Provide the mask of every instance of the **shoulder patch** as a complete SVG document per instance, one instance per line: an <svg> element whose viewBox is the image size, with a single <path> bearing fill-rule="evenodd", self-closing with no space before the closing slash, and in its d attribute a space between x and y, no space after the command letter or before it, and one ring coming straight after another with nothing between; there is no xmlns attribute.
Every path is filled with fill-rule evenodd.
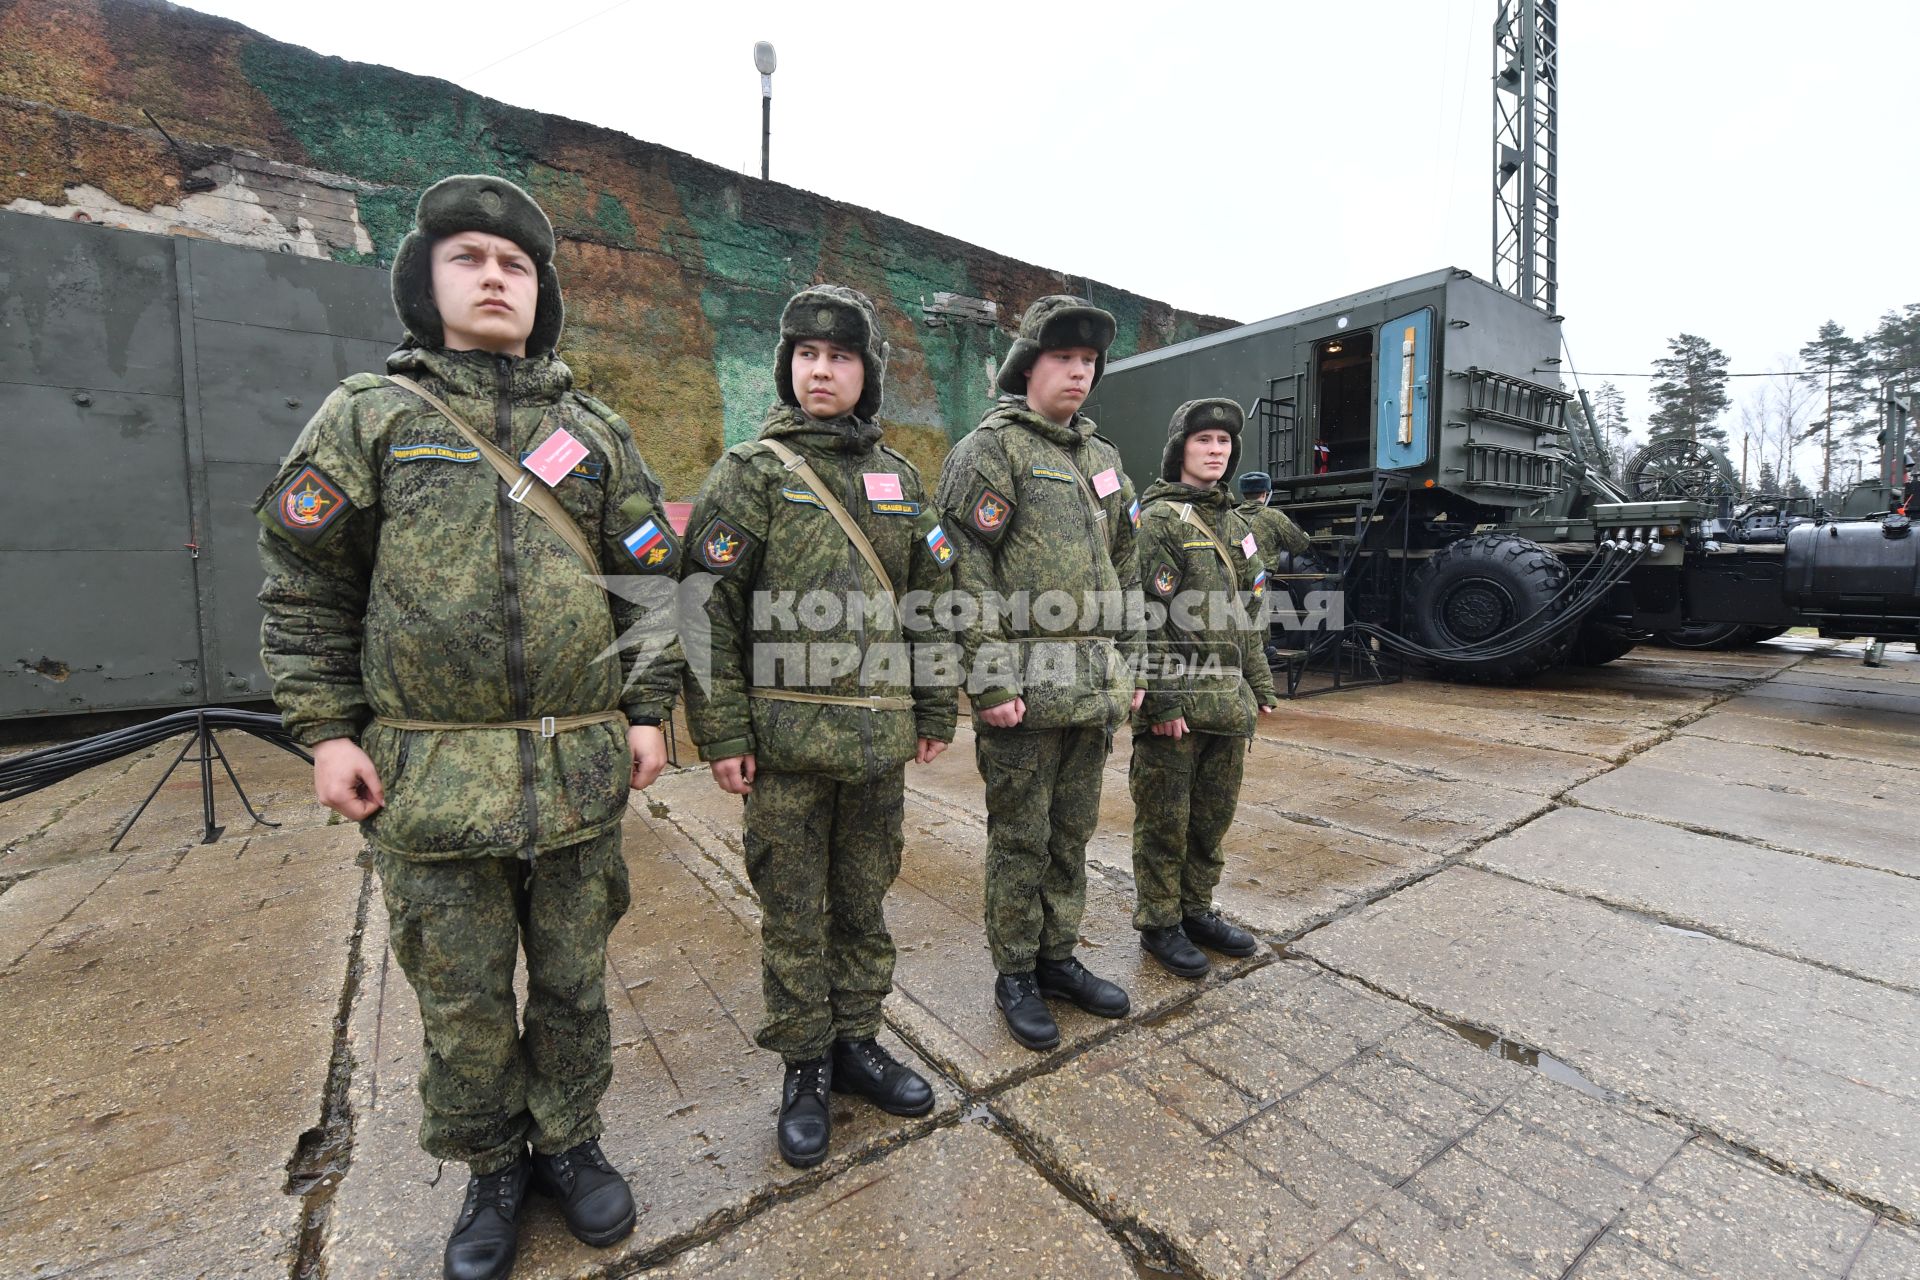
<svg viewBox="0 0 1920 1280"><path fill-rule="evenodd" d="M747 535L723 519L714 516L700 534L698 555L701 561L707 568L717 573L729 573L746 553L748 542Z"/></svg>
<svg viewBox="0 0 1920 1280"><path fill-rule="evenodd" d="M274 492L268 500L268 513L277 526L296 541L309 545L318 542L326 531L351 511L353 506L340 487L315 466L308 464L300 467L289 480Z"/></svg>
<svg viewBox="0 0 1920 1280"><path fill-rule="evenodd" d="M1035 466L1030 469L1031 476L1070 483L1075 483L1075 477L1066 471L1045 467Z"/></svg>
<svg viewBox="0 0 1920 1280"><path fill-rule="evenodd" d="M1261 569L1255 576L1251 588L1252 595L1256 598L1262 597L1266 586L1268 575L1266 569Z"/></svg>
<svg viewBox="0 0 1920 1280"><path fill-rule="evenodd" d="M1141 506L1139 500L1135 499L1129 506L1129 516L1133 527L1137 529L1140 525L1141 519Z"/></svg>
<svg viewBox="0 0 1920 1280"><path fill-rule="evenodd" d="M469 446L457 446L441 444L426 443L408 446L392 445L389 453L395 462L410 462L426 460L435 460L459 463L474 463L480 460L481 455L479 449Z"/></svg>
<svg viewBox="0 0 1920 1280"><path fill-rule="evenodd" d="M671 571L677 558L677 548L670 529L662 518L650 516L637 527L622 537L622 544L637 566L637 573L662 573Z"/></svg>
<svg viewBox="0 0 1920 1280"><path fill-rule="evenodd" d="M990 486L984 486L973 504L969 518L975 529L986 534L997 534L1006 524L1011 514L1011 504Z"/></svg>
<svg viewBox="0 0 1920 1280"><path fill-rule="evenodd" d="M1162 562L1148 580L1148 587L1155 594L1164 598L1172 596L1178 589L1181 579L1181 573L1174 565Z"/></svg>
<svg viewBox="0 0 1920 1280"><path fill-rule="evenodd" d="M955 552L941 525L937 523L924 535L927 545L936 562L944 566L953 559Z"/></svg>

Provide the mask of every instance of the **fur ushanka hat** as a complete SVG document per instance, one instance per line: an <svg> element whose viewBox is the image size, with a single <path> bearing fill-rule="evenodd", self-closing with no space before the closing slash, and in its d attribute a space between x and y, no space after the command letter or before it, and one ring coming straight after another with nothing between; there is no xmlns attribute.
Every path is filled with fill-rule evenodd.
<svg viewBox="0 0 1920 1280"><path fill-rule="evenodd" d="M1098 352L1093 379L1089 384L1089 392L1097 385L1105 369L1105 354L1117 331L1114 315L1082 299L1068 295L1049 295L1036 300L1024 313L1018 335L996 375L996 386L1002 393L1022 397L1027 391L1027 375L1044 350L1086 346Z"/></svg>
<svg viewBox="0 0 1920 1280"><path fill-rule="evenodd" d="M439 347L445 341L443 322L432 294L431 247L437 240L460 231L480 231L506 238L521 247L535 263L538 291L534 324L526 343L528 356L550 356L557 346L564 322L564 304L554 265L555 236L546 214L524 190L506 179L489 175L452 175L424 191L416 210L415 227L401 242L390 271L395 309L416 346Z"/></svg>
<svg viewBox="0 0 1920 1280"><path fill-rule="evenodd" d="M1185 402L1175 411L1170 423L1169 438L1163 454L1161 479L1171 482L1180 481L1186 443L1193 434L1205 429L1220 429L1228 432L1232 440L1227 468L1222 477L1233 475L1241 454L1244 413L1236 402L1227 398L1205 398Z"/></svg>
<svg viewBox="0 0 1920 1280"><path fill-rule="evenodd" d="M842 285L822 283L801 290L787 303L781 318L781 336L775 359L775 382L780 401L801 408L792 382L791 359L797 343L808 339L827 340L862 354L865 376L863 390L852 412L856 418L869 421L876 419L882 404L887 348L876 327L873 303L865 294Z"/></svg>

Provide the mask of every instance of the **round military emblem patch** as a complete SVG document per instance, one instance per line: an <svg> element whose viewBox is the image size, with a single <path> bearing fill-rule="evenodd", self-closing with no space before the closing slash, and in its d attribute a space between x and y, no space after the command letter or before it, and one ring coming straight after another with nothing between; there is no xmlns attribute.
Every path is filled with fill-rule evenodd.
<svg viewBox="0 0 1920 1280"><path fill-rule="evenodd" d="M979 531L990 533L996 531L1006 522L1010 510L1006 500L989 488L983 491L971 513L971 521Z"/></svg>
<svg viewBox="0 0 1920 1280"><path fill-rule="evenodd" d="M816 310L814 318L816 326L824 331L831 328L834 317L834 313L831 308L821 307Z"/></svg>
<svg viewBox="0 0 1920 1280"><path fill-rule="evenodd" d="M739 560L744 548L744 536L725 521L716 518L709 524L701 545L701 557L709 568L719 571L730 569Z"/></svg>
<svg viewBox="0 0 1920 1280"><path fill-rule="evenodd" d="M1164 597L1173 594L1178 584L1179 578L1172 566L1163 564L1157 570L1151 582L1151 588L1157 594Z"/></svg>
<svg viewBox="0 0 1920 1280"><path fill-rule="evenodd" d="M477 198L477 202L482 211L490 215L497 215L501 212L503 205L502 199L498 192L492 189L487 189L480 192Z"/></svg>
<svg viewBox="0 0 1920 1280"><path fill-rule="evenodd" d="M1222 406L1215 405L1211 411L1211 417L1213 421L1220 422L1224 422L1229 418L1226 409Z"/></svg>

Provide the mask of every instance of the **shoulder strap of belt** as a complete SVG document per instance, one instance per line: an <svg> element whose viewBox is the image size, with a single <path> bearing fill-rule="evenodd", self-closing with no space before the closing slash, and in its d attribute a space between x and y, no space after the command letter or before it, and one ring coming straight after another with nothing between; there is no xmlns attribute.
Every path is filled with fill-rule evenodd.
<svg viewBox="0 0 1920 1280"><path fill-rule="evenodd" d="M600 574L601 568L584 534L549 488L470 426L443 401L409 378L395 374L387 374L389 381L419 397L440 414L471 444L477 448L503 481L509 485L509 498L523 503L544 520L581 560L591 574Z"/></svg>
<svg viewBox="0 0 1920 1280"><path fill-rule="evenodd" d="M1179 508L1182 520L1204 534L1221 560L1226 570L1231 588L1237 589L1240 581L1240 577L1227 551L1211 528L1194 513L1191 503L1182 503Z"/></svg>
<svg viewBox="0 0 1920 1280"><path fill-rule="evenodd" d="M757 443L765 446L781 461L788 471L796 474L803 480L846 535L879 581L891 601L896 594L891 580L868 539L835 496L805 459L778 440L763 437Z"/></svg>

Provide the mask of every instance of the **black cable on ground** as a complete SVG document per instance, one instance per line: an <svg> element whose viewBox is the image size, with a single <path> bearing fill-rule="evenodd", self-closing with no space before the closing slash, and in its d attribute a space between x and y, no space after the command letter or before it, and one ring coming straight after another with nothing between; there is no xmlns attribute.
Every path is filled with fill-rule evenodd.
<svg viewBox="0 0 1920 1280"><path fill-rule="evenodd" d="M178 712L137 725L0 760L0 804L54 785L98 765L145 750L162 741L181 734L198 732L203 719L208 731L235 730L246 732L311 763L311 756L288 735L279 715L215 707Z"/></svg>

